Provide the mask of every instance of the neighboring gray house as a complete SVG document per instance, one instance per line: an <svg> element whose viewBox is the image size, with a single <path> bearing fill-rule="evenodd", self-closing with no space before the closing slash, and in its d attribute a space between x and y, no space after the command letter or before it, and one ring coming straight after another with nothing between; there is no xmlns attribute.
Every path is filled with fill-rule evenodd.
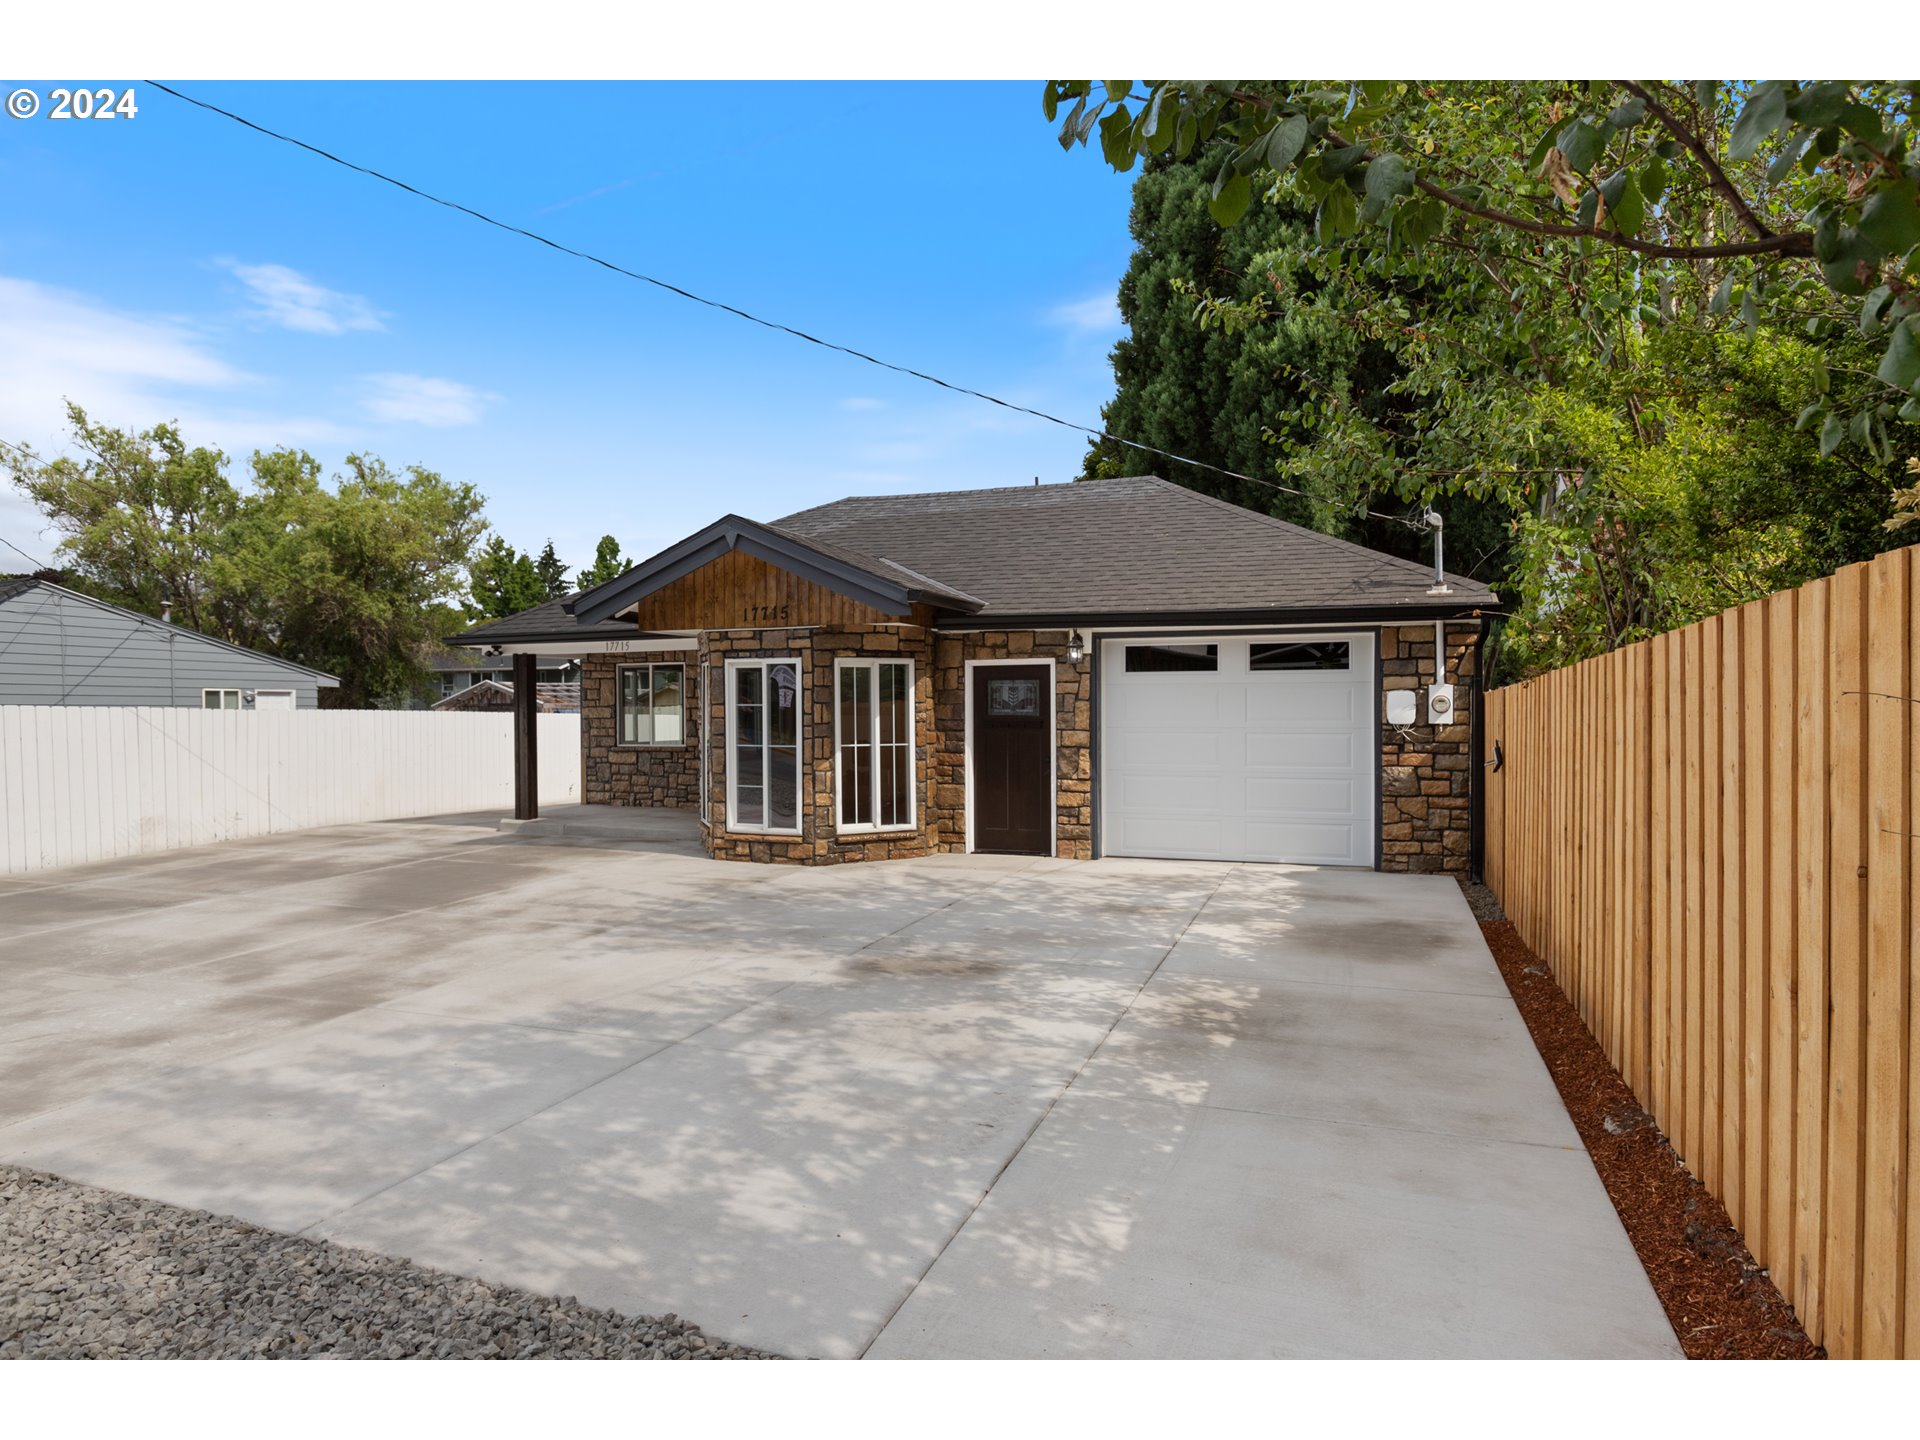
<svg viewBox="0 0 1920 1440"><path fill-rule="evenodd" d="M0 705L131 705L253 710L317 708L317 689L339 685L335 676L258 653L34 578L0 577Z"/></svg>

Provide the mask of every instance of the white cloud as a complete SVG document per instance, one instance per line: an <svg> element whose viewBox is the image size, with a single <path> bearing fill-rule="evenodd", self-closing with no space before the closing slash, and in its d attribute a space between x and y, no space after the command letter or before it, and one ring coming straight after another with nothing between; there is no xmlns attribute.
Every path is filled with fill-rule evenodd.
<svg viewBox="0 0 1920 1440"><path fill-rule="evenodd" d="M65 452L70 441L64 406L70 398L98 422L142 430L162 421L176 421L189 444L205 444L238 456L257 446L323 444L342 438L339 426L308 416L280 416L232 406L236 396L260 390L265 382L217 355L191 325L176 317L142 315L114 309L93 297L10 276L0 277L0 437L50 457ZM0 486L0 534L38 556L51 559L52 540L41 533L38 513L9 486ZM0 569L20 559L9 551Z"/></svg>
<svg viewBox="0 0 1920 1440"><path fill-rule="evenodd" d="M257 305L254 313L284 328L316 334L339 335L351 330L384 330L379 314L365 297L331 290L287 266L276 264L245 265L229 260L223 262L246 288Z"/></svg>
<svg viewBox="0 0 1920 1440"><path fill-rule="evenodd" d="M501 397L449 379L402 373L382 373L363 377L367 389L364 401L366 410L378 419L437 427L457 426L478 423L487 404Z"/></svg>
<svg viewBox="0 0 1920 1440"><path fill-rule="evenodd" d="M150 385L227 388L248 382L252 378L214 355L186 325L172 318L144 317L113 311L88 297L19 278L0 276L0 334L7 336L0 353L0 413L17 424L33 399L48 392L71 393L84 404L103 391Z"/></svg>
<svg viewBox="0 0 1920 1440"><path fill-rule="evenodd" d="M96 298L0 274L0 436L50 455L62 452L67 436L65 405L68 398L83 406L94 420L140 430L162 421L177 421L188 443L215 446L236 455L255 446L320 443L340 437L338 426L309 416L277 416L231 406L235 393L259 392L267 382L220 357L191 325L176 317L142 315L113 309Z"/></svg>
<svg viewBox="0 0 1920 1440"><path fill-rule="evenodd" d="M1124 328L1124 323L1114 297L1110 294L1102 294L1078 301L1063 303L1052 308L1046 316L1049 324L1081 334L1103 335L1117 332Z"/></svg>

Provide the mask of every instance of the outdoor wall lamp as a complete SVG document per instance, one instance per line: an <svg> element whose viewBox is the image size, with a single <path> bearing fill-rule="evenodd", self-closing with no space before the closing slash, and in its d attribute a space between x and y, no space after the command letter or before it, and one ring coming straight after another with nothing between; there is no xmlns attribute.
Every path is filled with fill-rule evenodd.
<svg viewBox="0 0 1920 1440"><path fill-rule="evenodd" d="M1066 654L1071 663L1078 664L1083 660L1085 652L1084 640L1080 633L1076 630L1071 633Z"/></svg>

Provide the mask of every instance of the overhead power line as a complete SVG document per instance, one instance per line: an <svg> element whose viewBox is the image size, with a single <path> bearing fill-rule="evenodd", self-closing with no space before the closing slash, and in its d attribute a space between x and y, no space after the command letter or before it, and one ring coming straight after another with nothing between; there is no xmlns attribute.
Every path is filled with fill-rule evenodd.
<svg viewBox="0 0 1920 1440"><path fill-rule="evenodd" d="M223 117L246 128L506 232L714 310L889 371L1133 450L1238 481L1316 502L1324 498L1262 477L1244 474L1082 424L831 341L627 267L424 190L381 171L350 161L321 147L276 130L160 82L143 82L188 104ZM1364 509L1367 516L1421 531L1428 527L1405 516Z"/></svg>

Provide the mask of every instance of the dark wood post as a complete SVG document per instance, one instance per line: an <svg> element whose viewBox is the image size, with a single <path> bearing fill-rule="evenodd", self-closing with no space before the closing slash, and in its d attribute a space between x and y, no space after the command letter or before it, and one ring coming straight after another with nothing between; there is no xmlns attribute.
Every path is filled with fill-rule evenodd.
<svg viewBox="0 0 1920 1440"><path fill-rule="evenodd" d="M513 699L515 758L514 764L515 818L522 821L538 818L537 695L537 656L528 652L513 656Z"/></svg>

